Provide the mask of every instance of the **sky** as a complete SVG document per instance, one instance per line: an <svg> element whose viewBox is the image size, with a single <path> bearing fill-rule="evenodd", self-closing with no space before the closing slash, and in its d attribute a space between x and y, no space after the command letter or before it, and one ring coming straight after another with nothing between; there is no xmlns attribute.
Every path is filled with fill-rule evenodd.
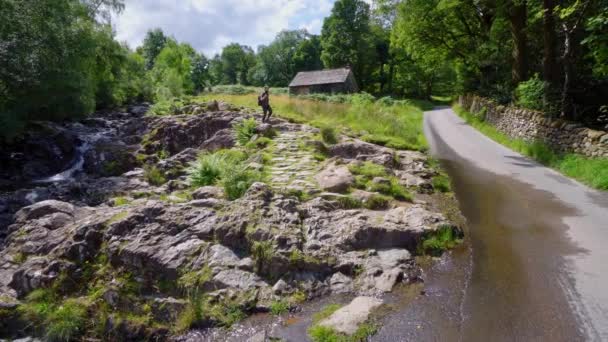
<svg viewBox="0 0 608 342"><path fill-rule="evenodd" d="M223 46L233 42L251 46L255 51L259 45L270 43L279 31L286 29L304 29L319 35L324 18L328 16L335 0L125 0L126 6L124 12L113 19L118 41L126 41L133 49L141 44L147 31L154 28L160 28L168 35L175 37L178 41L190 43L194 48L210 57L220 52Z"/></svg>

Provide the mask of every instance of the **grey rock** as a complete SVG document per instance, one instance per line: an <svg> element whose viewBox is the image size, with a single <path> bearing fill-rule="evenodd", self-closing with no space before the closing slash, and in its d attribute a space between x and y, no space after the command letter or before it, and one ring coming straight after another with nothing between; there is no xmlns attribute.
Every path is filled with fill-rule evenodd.
<svg viewBox="0 0 608 342"><path fill-rule="evenodd" d="M325 169L315 176L315 179L323 190L333 192L342 192L346 191L349 187L353 185L355 181L354 176L350 172L346 166L342 165L337 165L334 163L328 165Z"/></svg>
<svg viewBox="0 0 608 342"><path fill-rule="evenodd" d="M319 325L331 328L338 332L348 335L354 334L357 330L359 326L367 321L372 311L382 305L382 300L371 297L357 297L349 304L339 309L329 317L321 321Z"/></svg>

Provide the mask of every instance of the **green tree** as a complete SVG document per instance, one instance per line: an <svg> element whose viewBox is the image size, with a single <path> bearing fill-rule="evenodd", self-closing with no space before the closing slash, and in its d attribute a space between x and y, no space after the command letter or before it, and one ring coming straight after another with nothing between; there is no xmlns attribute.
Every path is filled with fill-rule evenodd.
<svg viewBox="0 0 608 342"><path fill-rule="evenodd" d="M193 63L198 56L195 50L189 44L183 43L179 44L174 39L169 39L162 50L156 58L154 67L151 72L156 88L156 98L160 100L171 98L194 93L196 87L192 77L194 67Z"/></svg>
<svg viewBox="0 0 608 342"><path fill-rule="evenodd" d="M157 57L163 49L168 40L168 39L160 28L148 31L144 40L142 48L145 61L146 69L150 70L154 67L155 61Z"/></svg>
<svg viewBox="0 0 608 342"><path fill-rule="evenodd" d="M309 34L304 30L297 30L293 31L281 31L271 43L267 46L260 46L258 54L258 65L252 74L257 80L263 79L265 83L274 86L286 86L294 76L296 70L294 56L297 48L306 38Z"/></svg>
<svg viewBox="0 0 608 342"><path fill-rule="evenodd" d="M221 54L222 68L222 75L223 73L222 83L227 84L235 84L239 83L245 85L249 85L248 76L249 70L256 64L255 55L253 51L250 47L241 45L236 43L232 43L224 47Z"/></svg>
<svg viewBox="0 0 608 342"><path fill-rule="evenodd" d="M349 66L353 69L361 87L365 87L369 74L368 64L373 62L375 57L370 30L370 9L368 4L361 0L339 0L334 3L330 16L325 19L323 25L321 35L321 41L322 51L321 58L325 67L330 68Z"/></svg>
<svg viewBox="0 0 608 342"><path fill-rule="evenodd" d="M308 35L299 43L294 52L293 57L294 68L296 72L303 71L319 70L323 68L323 64L321 60L321 50L322 52L320 37L316 35Z"/></svg>

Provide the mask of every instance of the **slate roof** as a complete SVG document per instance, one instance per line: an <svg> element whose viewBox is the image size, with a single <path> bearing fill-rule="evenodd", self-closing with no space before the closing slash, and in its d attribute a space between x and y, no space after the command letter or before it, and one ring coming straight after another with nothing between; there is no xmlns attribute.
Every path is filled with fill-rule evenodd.
<svg viewBox="0 0 608 342"><path fill-rule="evenodd" d="M327 84L341 83L345 83L351 70L346 68L342 68L338 69L332 69L316 71L299 72L288 86L291 87L305 86Z"/></svg>

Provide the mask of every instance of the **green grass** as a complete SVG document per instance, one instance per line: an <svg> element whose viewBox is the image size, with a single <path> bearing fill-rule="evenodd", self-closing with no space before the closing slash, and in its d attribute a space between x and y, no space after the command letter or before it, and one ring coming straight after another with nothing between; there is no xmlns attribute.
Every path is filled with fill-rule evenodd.
<svg viewBox="0 0 608 342"><path fill-rule="evenodd" d="M314 314L313 317L313 323L317 323L327 318L342 307L342 305L338 304L330 304L326 306L321 310L321 311Z"/></svg>
<svg viewBox="0 0 608 342"><path fill-rule="evenodd" d="M388 174L385 167L371 162L367 161L361 164L350 164L349 169L354 175L360 175L368 177L386 177Z"/></svg>
<svg viewBox="0 0 608 342"><path fill-rule="evenodd" d="M125 197L117 197L113 199L113 205L117 207L124 206L125 206L131 203L131 200Z"/></svg>
<svg viewBox="0 0 608 342"><path fill-rule="evenodd" d="M427 144L422 129L423 111L433 106L429 102L404 100L394 101L394 105L386 106L369 100L364 96L359 96L357 100L344 100L344 103L320 101L316 99L306 99L273 94L270 99L276 115L294 122L307 123L317 127L333 127L341 132L343 127L368 140L383 141L384 145L395 148L421 150L426 149ZM212 94L205 94L196 99L200 101L219 100L241 106L258 109L256 96L247 95Z"/></svg>
<svg viewBox="0 0 608 342"><path fill-rule="evenodd" d="M264 176L261 172L249 169L247 165L247 154L239 150L221 150L211 154L205 154L201 155L190 171L190 182L193 186L198 187L210 185L219 185L223 187L228 199L233 200L237 199L243 196L250 186L255 182L264 180Z"/></svg>
<svg viewBox="0 0 608 342"><path fill-rule="evenodd" d="M360 189L370 191L379 192L383 194L394 198L401 201L413 201L413 196L404 186L400 185L397 178L388 174L385 167L371 162L365 162L361 164L353 164L349 166L349 170L356 176L355 186ZM375 183L371 181L376 177L382 177L389 180L389 184L381 183Z"/></svg>
<svg viewBox="0 0 608 342"><path fill-rule="evenodd" d="M386 209L390 206L391 198L383 195L380 195L374 194L363 203L363 206L368 209L373 210L381 210Z"/></svg>
<svg viewBox="0 0 608 342"><path fill-rule="evenodd" d="M608 190L608 158L591 158L576 154L570 153L559 153L551 149L547 144L538 141L534 142L528 142L521 139L515 139L508 136L476 116L468 112L461 107L456 105L454 109L466 122L477 129L482 133L499 143L535 160L542 164L552 168L591 187L602 190Z"/></svg>
<svg viewBox="0 0 608 342"><path fill-rule="evenodd" d="M432 178L432 184L434 189L440 192L446 193L451 191L451 185L449 177L441 174Z"/></svg>
<svg viewBox="0 0 608 342"><path fill-rule="evenodd" d="M284 301L273 301L270 306L270 311L272 315L278 316L288 312L290 308L290 304Z"/></svg>
<svg viewBox="0 0 608 342"><path fill-rule="evenodd" d="M437 256L442 254L445 251L453 248L462 242L461 238L452 226L446 225L441 226L435 231L426 235L423 239L422 244L418 247L420 248L419 253L426 255L433 255Z"/></svg>
<svg viewBox="0 0 608 342"><path fill-rule="evenodd" d="M155 166L145 166L144 169L144 178L152 185L159 186L165 183L166 183L167 180L162 172Z"/></svg>

